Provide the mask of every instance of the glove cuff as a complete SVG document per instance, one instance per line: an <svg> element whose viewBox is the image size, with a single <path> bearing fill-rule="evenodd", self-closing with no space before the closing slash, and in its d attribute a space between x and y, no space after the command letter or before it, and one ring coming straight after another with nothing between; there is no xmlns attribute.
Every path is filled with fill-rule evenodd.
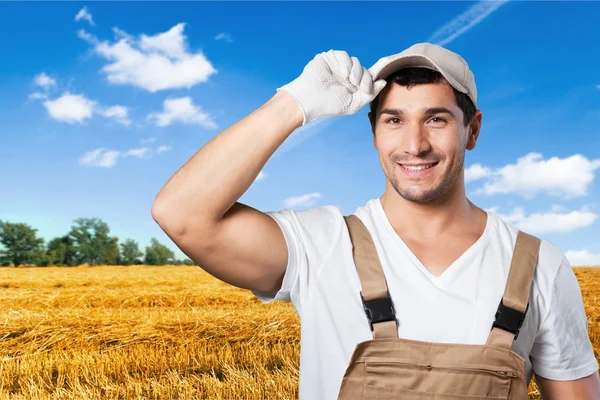
<svg viewBox="0 0 600 400"><path fill-rule="evenodd" d="M289 84L283 86L276 89L276 92L283 91L292 97L300 108L303 115L303 117L302 126L306 124L307 120L307 115L306 111L297 95L294 93L293 89L290 89Z"/></svg>

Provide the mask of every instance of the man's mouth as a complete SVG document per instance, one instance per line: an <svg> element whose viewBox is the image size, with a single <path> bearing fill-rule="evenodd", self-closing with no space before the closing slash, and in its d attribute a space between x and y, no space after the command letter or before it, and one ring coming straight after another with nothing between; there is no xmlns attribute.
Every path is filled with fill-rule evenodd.
<svg viewBox="0 0 600 400"><path fill-rule="evenodd" d="M428 164L412 165L408 165L400 164L402 167L408 171L421 171L429 169L433 167L439 163L437 162Z"/></svg>

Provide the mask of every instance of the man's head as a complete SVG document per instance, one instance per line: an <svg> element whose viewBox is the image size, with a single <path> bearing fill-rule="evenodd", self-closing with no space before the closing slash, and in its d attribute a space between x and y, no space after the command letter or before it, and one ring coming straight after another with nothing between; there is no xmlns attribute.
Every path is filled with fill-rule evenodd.
<svg viewBox="0 0 600 400"><path fill-rule="evenodd" d="M481 113L472 100L477 97L473 79L468 93L457 90L442 73L429 65L423 66L408 65L385 76L387 85L370 104L369 119L374 137L375 146L378 151L381 164L390 184L397 193L405 199L419 203L435 203L443 200L457 190L464 190L464 161L466 149L471 150L475 147L481 125ZM418 164L422 165L434 163L433 167L420 171L409 171ZM460 87L460 83L454 83Z"/></svg>

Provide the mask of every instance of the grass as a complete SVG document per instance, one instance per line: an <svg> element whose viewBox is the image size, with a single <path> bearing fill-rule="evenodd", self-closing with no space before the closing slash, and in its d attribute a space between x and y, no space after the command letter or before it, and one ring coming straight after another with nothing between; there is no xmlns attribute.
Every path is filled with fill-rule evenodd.
<svg viewBox="0 0 600 400"><path fill-rule="evenodd" d="M0 399L190 399L208 398L213 399L275 399L297 398L300 322L291 304L280 302L264 305L248 291L233 287L217 280L198 267L183 266L171 267L132 266L82 267L0 268L0 307L3 311L0 330ZM583 292L592 343L596 352L600 343L598 298L600 279L600 268L574 268ZM530 398L540 398L533 381L530 387Z"/></svg>

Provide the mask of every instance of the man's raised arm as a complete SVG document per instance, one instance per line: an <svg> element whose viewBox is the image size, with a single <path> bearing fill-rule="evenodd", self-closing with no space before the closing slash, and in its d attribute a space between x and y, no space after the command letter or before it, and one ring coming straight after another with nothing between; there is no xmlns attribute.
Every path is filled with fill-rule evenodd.
<svg viewBox="0 0 600 400"><path fill-rule="evenodd" d="M355 114L363 106L374 98L385 85L383 80L373 83L371 75L355 57L351 57L345 52L331 50L317 55L306 66L298 78L278 89L275 95L259 108L212 139L172 176L158 194L152 207L152 217L181 250L210 274L225 282L245 289L265 291L279 290L287 266L288 252L284 236L274 219L260 211L238 202L276 150L295 129L320 117Z"/></svg>

